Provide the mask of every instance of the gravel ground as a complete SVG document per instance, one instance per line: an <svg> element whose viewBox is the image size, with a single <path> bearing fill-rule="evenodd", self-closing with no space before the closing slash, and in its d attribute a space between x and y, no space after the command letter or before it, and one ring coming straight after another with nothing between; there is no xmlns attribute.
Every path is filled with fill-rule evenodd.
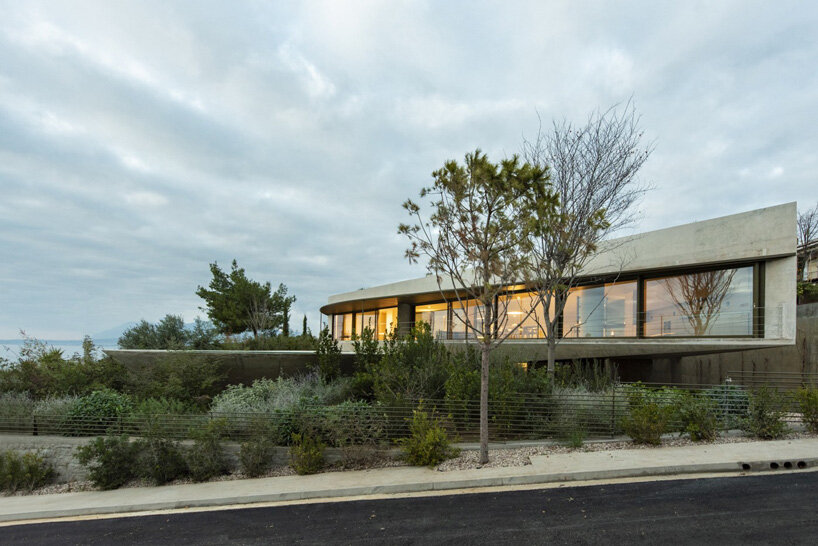
<svg viewBox="0 0 818 546"><path fill-rule="evenodd" d="M568 453L575 451L586 452L628 449L659 449L666 447L701 445L684 437L664 437L661 446L638 445L630 441L595 441L586 443L581 447L575 448L559 444L549 444L512 448L490 449L490 462L482 466L479 462L479 450L462 450L458 457L445 461L434 468L440 472L469 469L524 466L531 465L530 456L537 455ZM405 466L406 462L390 457L386 454L381 454L345 464L337 463L327 468L325 472L334 472ZM96 489L90 481L77 481L61 484L54 484L28 492L19 490L11 496L28 495L41 495L87 491L92 491ZM713 442L707 442L713 444L738 443L757 441L757 439L733 434L721 436ZM295 472L290 466L273 466L263 477L294 476ZM242 472L236 472L215 478L210 481L226 481L248 479ZM787 434L783 439L814 438L818 435L801 432ZM123 487L142 487L151 486L150 482L143 480L133 480ZM190 479L173 480L169 485L194 483Z"/></svg>
<svg viewBox="0 0 818 546"><path fill-rule="evenodd" d="M656 446L635 444L631 441L591 442L585 444L579 448L574 448L558 444L513 448L491 449L489 455L489 463L481 465L479 461L479 450L463 450L458 457L446 461L434 468L442 472L457 470L500 467L526 466L531 464L530 456L539 455L567 453L575 451L586 452L619 450L624 449L660 449L666 447L674 447L696 445L701 445L706 442L694 442L685 437L663 438L661 446ZM714 444L739 443L758 441L757 439L744 436L726 435L705 443ZM782 439L815 438L814 434L800 432L789 434Z"/></svg>

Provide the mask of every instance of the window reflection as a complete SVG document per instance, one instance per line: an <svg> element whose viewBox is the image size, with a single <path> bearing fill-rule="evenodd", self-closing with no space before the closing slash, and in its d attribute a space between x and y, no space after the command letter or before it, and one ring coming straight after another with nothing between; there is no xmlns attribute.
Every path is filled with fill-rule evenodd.
<svg viewBox="0 0 818 546"><path fill-rule="evenodd" d="M563 316L563 337L636 337L637 297L637 284L634 280L626 282L610 283L600 286L578 287L571 290L567 298Z"/></svg>
<svg viewBox="0 0 818 546"><path fill-rule="evenodd" d="M546 333L537 323L544 325L543 306L537 297L528 292L523 292L500 297L498 312L502 313L504 308L506 313L506 320L500 319L500 326L497 333L501 337L513 332L508 338L513 339L525 339L546 338ZM533 305L534 311L529 315ZM553 308L553 301L551 307Z"/></svg>
<svg viewBox="0 0 818 546"><path fill-rule="evenodd" d="M752 267L736 269L728 269L674 276L646 281L645 295L646 301L645 336L751 335L753 314Z"/></svg>
<svg viewBox="0 0 818 546"><path fill-rule="evenodd" d="M415 322L424 322L430 325L432 335L439 339L446 339L448 331L448 303L439 303L428 305L417 305L415 311Z"/></svg>
<svg viewBox="0 0 818 546"><path fill-rule="evenodd" d="M397 329L398 322L397 317L397 307L391 307L393 308L380 309L378 310L377 319L377 340L383 340L388 339L392 332Z"/></svg>

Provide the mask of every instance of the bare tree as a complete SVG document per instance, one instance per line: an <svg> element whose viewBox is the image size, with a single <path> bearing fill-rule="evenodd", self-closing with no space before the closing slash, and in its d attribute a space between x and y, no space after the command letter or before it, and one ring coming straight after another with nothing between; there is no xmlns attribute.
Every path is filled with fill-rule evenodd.
<svg viewBox="0 0 818 546"><path fill-rule="evenodd" d="M248 302L247 323L248 328L254 333L254 336L257 340L259 332L263 332L272 328L276 321L275 313L270 305L269 297L261 297L257 295L253 295Z"/></svg>
<svg viewBox="0 0 818 546"><path fill-rule="evenodd" d="M643 133L639 126L639 118L629 101L621 110L615 106L603 112L597 111L591 114L584 125L576 126L566 121L554 122L551 130L545 133L541 126L535 141L524 141L524 157L528 162L549 170L551 182L559 202L556 213L536 218L532 244L532 263L526 279L543 310L534 316L539 317L548 342L548 372L554 374L556 346L559 341L558 327L570 290L577 285L583 268L603 240L611 233L632 223L635 217L634 205L648 188L637 181L637 175L652 151L652 145L642 146Z"/></svg>
<svg viewBox="0 0 818 546"><path fill-rule="evenodd" d="M797 222L798 232L798 247L804 256L799 260L799 268L798 279L806 281L809 269L811 258L811 253L808 248L809 243L818 238L818 202L814 207L798 214Z"/></svg>
<svg viewBox="0 0 818 546"><path fill-rule="evenodd" d="M446 301L457 301L463 311L456 316L465 326L467 334L475 337L481 351L480 432L480 461L488 463L488 382L491 351L513 333L503 329L509 299L499 297L519 277L520 271L526 267L530 240L528 233L533 226L528 206L537 204L542 218L553 206L554 200L548 189L546 170L542 168L520 163L516 156L497 165L491 162L478 150L465 156L465 166L451 160L433 174L434 182L432 186L421 191L421 198L429 197L432 211L428 221L423 220L420 207L409 199L403 206L417 223L413 225L400 224L399 233L406 235L412 244L405 255L412 262L416 262L422 254L426 259L428 272L435 275L441 295Z"/></svg>

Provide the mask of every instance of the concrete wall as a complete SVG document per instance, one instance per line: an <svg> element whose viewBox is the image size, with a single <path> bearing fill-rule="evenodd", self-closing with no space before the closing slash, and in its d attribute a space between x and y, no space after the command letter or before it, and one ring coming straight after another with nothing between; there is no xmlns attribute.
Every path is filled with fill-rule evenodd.
<svg viewBox="0 0 818 546"><path fill-rule="evenodd" d="M795 374L818 374L818 303L798 306L795 324L795 345L746 351L727 352L694 356L657 358L649 359L625 359L617 361L622 379L630 381L638 380L661 383L710 384L722 383L732 372L781 372Z"/></svg>
<svg viewBox="0 0 818 546"><path fill-rule="evenodd" d="M89 442L94 438L71 438L59 436L39 436L8 434L0 434L0 450L11 450L21 453L30 452L38 452L55 467L57 474L55 482L62 483L74 481L82 481L87 479L87 470L75 460L74 453L76 448ZM231 471L239 469L239 460L240 444L235 442L224 442L223 446ZM274 466L282 466L290 464L289 447L275 447L271 461ZM325 459L329 465L344 460L344 451L339 448L325 448ZM385 449L378 453L396 458L400 455L400 450L394 449ZM182 445L189 448L193 441L183 441ZM361 455L364 451L360 451L351 455Z"/></svg>

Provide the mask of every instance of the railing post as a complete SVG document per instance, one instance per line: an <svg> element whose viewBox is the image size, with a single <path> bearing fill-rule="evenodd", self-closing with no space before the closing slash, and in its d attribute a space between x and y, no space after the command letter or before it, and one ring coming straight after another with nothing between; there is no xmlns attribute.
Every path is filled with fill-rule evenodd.
<svg viewBox="0 0 818 546"><path fill-rule="evenodd" d="M612 390L611 418L610 434L613 438L615 435L615 421L616 413L615 415L616 399L616 389L618 385L614 384Z"/></svg>

